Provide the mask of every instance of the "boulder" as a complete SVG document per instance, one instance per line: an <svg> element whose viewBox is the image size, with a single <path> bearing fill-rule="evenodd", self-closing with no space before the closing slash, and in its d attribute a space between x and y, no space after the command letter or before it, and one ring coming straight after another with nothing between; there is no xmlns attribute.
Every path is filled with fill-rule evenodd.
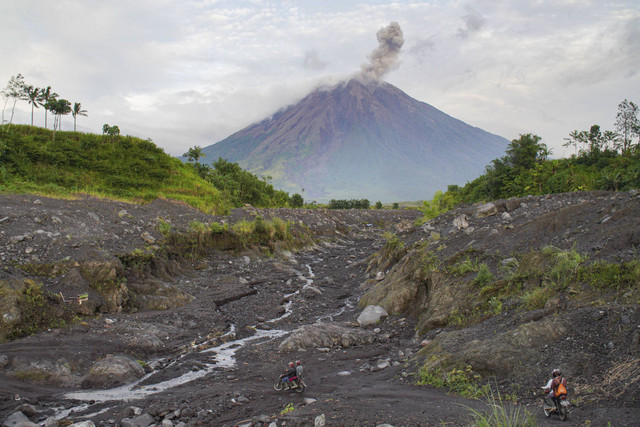
<svg viewBox="0 0 640 427"><path fill-rule="evenodd" d="M358 317L357 321L361 326L365 326L369 325L376 324L385 319L388 315L387 311L383 308L379 306L375 305L368 305L362 312Z"/></svg>
<svg viewBox="0 0 640 427"><path fill-rule="evenodd" d="M67 427L95 427L95 425L92 421L88 420L86 421L84 421L72 424Z"/></svg>
<svg viewBox="0 0 640 427"><path fill-rule="evenodd" d="M9 372L10 376L24 380L35 384L46 385L71 386L76 386L80 381L79 376L72 372L72 366L70 362L63 358L56 360L51 360L47 359L41 360L31 357L17 356L13 358Z"/></svg>
<svg viewBox="0 0 640 427"><path fill-rule="evenodd" d="M131 294L131 301L135 307L141 310L165 310L182 306L193 300L192 296L184 292L174 285L158 281L152 281L145 283L130 283L128 287Z"/></svg>
<svg viewBox="0 0 640 427"><path fill-rule="evenodd" d="M494 203L488 202L490 203L483 204L479 206L476 210L476 214L475 215L479 218L486 217L494 215L498 213L498 209Z"/></svg>
<svg viewBox="0 0 640 427"><path fill-rule="evenodd" d="M467 220L467 216L464 214L462 214L455 218L452 225L458 229L463 229L468 228L469 224Z"/></svg>
<svg viewBox="0 0 640 427"><path fill-rule="evenodd" d="M375 342L375 337L372 332L361 329L352 328L344 325L334 323L330 324L320 323L309 325L304 325L296 330L279 345L279 351L287 351L314 348L330 347L340 345L343 347L350 347L354 345L369 344Z"/></svg>
<svg viewBox="0 0 640 427"><path fill-rule="evenodd" d="M106 388L130 383L144 376L145 372L143 368L137 361L130 357L125 355L117 355L108 357L95 363L86 374L82 383L83 387L98 388Z"/></svg>
<svg viewBox="0 0 640 427"><path fill-rule="evenodd" d="M10 415L1 426L6 427L18 427L16 426L25 427L38 427L38 425L30 421L26 415L19 411L17 411Z"/></svg>
<svg viewBox="0 0 640 427"><path fill-rule="evenodd" d="M121 420L120 425L122 427L147 427L153 424L155 424L155 420L153 416L147 413L141 415L134 418L128 418Z"/></svg>
<svg viewBox="0 0 640 427"><path fill-rule="evenodd" d="M317 288L313 286L310 285L303 288L302 293L306 298L314 298L322 295L322 291Z"/></svg>

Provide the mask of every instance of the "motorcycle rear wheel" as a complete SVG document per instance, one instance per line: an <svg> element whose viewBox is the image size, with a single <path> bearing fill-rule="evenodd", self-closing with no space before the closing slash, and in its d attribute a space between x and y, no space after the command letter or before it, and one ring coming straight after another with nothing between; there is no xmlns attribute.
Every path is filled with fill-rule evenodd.
<svg viewBox="0 0 640 427"><path fill-rule="evenodd" d="M567 409L566 407L561 405L559 408L559 415L561 420L564 421L567 419Z"/></svg>
<svg viewBox="0 0 640 427"><path fill-rule="evenodd" d="M295 390L297 393L301 393L305 390L306 386L304 383L305 382L300 381L295 389Z"/></svg>

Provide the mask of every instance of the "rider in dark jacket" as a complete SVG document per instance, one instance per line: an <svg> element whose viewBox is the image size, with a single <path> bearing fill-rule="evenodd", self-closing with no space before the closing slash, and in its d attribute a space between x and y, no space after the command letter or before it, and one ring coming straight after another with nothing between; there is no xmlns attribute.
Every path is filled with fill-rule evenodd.
<svg viewBox="0 0 640 427"><path fill-rule="evenodd" d="M281 379L284 384L289 387L290 387L290 385L291 381L297 378L296 373L296 369L293 362L290 362L287 371L283 374L281 375Z"/></svg>

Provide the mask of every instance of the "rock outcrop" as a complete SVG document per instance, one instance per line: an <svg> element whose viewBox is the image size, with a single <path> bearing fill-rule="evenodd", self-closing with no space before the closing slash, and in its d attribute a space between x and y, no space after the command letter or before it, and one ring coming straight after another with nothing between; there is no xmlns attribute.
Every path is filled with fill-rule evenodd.
<svg viewBox="0 0 640 427"><path fill-rule="evenodd" d="M357 328L350 327L346 324L337 324L318 323L310 325L306 325L296 330L279 345L279 350L285 352L294 350L340 346L347 348L356 345L369 344L375 341L375 336L373 332Z"/></svg>

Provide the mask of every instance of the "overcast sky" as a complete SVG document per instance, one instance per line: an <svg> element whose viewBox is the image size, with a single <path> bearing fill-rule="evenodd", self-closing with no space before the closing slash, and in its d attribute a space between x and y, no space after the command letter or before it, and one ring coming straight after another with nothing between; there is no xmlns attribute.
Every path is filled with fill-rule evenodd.
<svg viewBox="0 0 640 427"><path fill-rule="evenodd" d="M510 140L529 132L537 134L553 149L554 157L568 154L562 146L563 140L573 129L584 130L596 123L612 131L618 104L625 98L640 104L640 1L553 0L521 1L483 0L453 1L245 0L0 0L0 87L4 87L11 76L21 72L28 83L38 87L49 86L64 99L82 104L89 117L78 117L78 130L101 134L102 124L118 125L122 133L151 139L171 155L180 155L193 146L208 146L306 96L316 85L343 80L358 71L378 44L375 33L395 20L401 27L405 41L394 69L384 79L417 99L430 104L452 116ZM30 109L25 101L17 105L14 123L30 123ZM34 124L44 126L43 109L35 111ZM73 118L63 118L63 129L73 129Z"/></svg>

